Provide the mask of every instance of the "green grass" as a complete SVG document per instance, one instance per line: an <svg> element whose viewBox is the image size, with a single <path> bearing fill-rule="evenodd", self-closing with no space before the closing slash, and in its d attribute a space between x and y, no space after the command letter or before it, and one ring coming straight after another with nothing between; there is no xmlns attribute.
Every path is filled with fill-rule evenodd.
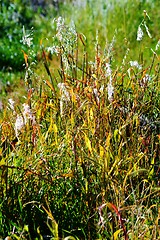
<svg viewBox="0 0 160 240"><path fill-rule="evenodd" d="M47 24L48 37L44 27L41 31L42 36L39 40L40 43L36 61L33 57L34 46L30 45L24 53L25 75L20 81L21 87L15 83L12 94L6 91L8 95L4 101L6 105L1 113L0 126L1 141L0 164L1 183L0 222L0 235L2 239L9 236L13 239L44 239L48 235L52 239L142 239L158 239L159 235L160 209L159 203L160 197L160 168L159 161L160 129L160 108L159 53L156 31L158 24L156 18L156 14L152 14L152 10L158 13L158 1L147 3L131 2L121 7L116 2L113 9L106 10L107 6L103 2L99 4L95 1L89 1L85 9L78 8L73 15L73 8L66 7L61 14L66 18L59 18L53 23L43 20L43 24ZM145 33L142 41L137 41L137 31L139 24ZM145 21L153 37L149 38L144 25ZM144 6L151 19L143 14ZM75 26L71 23L71 19L75 21ZM134 11L139 4L139 11ZM15 102L11 102L8 98L12 98ZM131 28L133 24L132 15L135 29ZM41 22L39 17L36 23Z"/></svg>

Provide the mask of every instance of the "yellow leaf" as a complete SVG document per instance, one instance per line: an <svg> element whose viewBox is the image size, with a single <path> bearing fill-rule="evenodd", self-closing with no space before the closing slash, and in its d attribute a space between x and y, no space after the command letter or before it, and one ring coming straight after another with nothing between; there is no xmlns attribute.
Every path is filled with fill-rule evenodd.
<svg viewBox="0 0 160 240"><path fill-rule="evenodd" d="M89 139L86 135L85 133L85 141L86 145L90 152L92 152L92 150L91 143Z"/></svg>
<svg viewBox="0 0 160 240"><path fill-rule="evenodd" d="M48 216L51 220L55 222L55 220L51 212L47 210L43 205L42 207L46 212Z"/></svg>
<svg viewBox="0 0 160 240"><path fill-rule="evenodd" d="M116 143L118 139L119 142L119 136L118 138L119 134L119 130L117 129L115 129L114 132L114 139Z"/></svg>
<svg viewBox="0 0 160 240"><path fill-rule="evenodd" d="M135 122L136 125L136 129L139 125L139 116L137 115L136 114L133 118L133 125Z"/></svg>
<svg viewBox="0 0 160 240"><path fill-rule="evenodd" d="M26 66L28 69L28 55L22 50L23 53Z"/></svg>
<svg viewBox="0 0 160 240"><path fill-rule="evenodd" d="M60 176L65 177L70 177L68 178L73 177L74 177L73 172L71 172L69 173L63 174Z"/></svg>
<svg viewBox="0 0 160 240"><path fill-rule="evenodd" d="M101 145L99 146L100 152L100 158L103 158L104 154L104 149Z"/></svg>
<svg viewBox="0 0 160 240"><path fill-rule="evenodd" d="M73 91L73 89L71 89L69 90L72 102L73 103L77 102L76 101L76 97Z"/></svg>
<svg viewBox="0 0 160 240"><path fill-rule="evenodd" d="M48 129L48 132L52 132L53 125L53 121L51 116L50 123L50 125Z"/></svg>
<svg viewBox="0 0 160 240"><path fill-rule="evenodd" d="M41 46L43 42L41 38L40 40L40 44Z"/></svg>
<svg viewBox="0 0 160 240"><path fill-rule="evenodd" d="M57 126L54 122L53 127L54 135L56 144L58 144L57 134L58 130Z"/></svg>
<svg viewBox="0 0 160 240"><path fill-rule="evenodd" d="M57 125L55 124L53 124L53 129L54 133L57 133L58 131Z"/></svg>
<svg viewBox="0 0 160 240"><path fill-rule="evenodd" d="M0 160L0 166L1 166L5 165L6 161L5 163L5 159L2 158L2 160Z"/></svg>
<svg viewBox="0 0 160 240"><path fill-rule="evenodd" d="M93 109L91 107L90 112L90 118L92 122L94 116L93 113Z"/></svg>
<svg viewBox="0 0 160 240"><path fill-rule="evenodd" d="M122 230L123 229L120 229L116 231L113 235L113 239L116 240L119 234Z"/></svg>
<svg viewBox="0 0 160 240"><path fill-rule="evenodd" d="M2 156L3 150L1 146L0 151L0 156Z"/></svg>
<svg viewBox="0 0 160 240"><path fill-rule="evenodd" d="M151 160L151 165L154 165L155 163L155 159L153 157Z"/></svg>
<svg viewBox="0 0 160 240"><path fill-rule="evenodd" d="M118 162L120 162L120 160L118 156L115 156L115 160L109 172L108 171L108 176L111 174L114 169L114 174L117 175L117 171L116 166L118 166Z"/></svg>
<svg viewBox="0 0 160 240"><path fill-rule="evenodd" d="M28 225L24 225L24 226L23 230L27 232L29 232L29 228Z"/></svg>
<svg viewBox="0 0 160 240"><path fill-rule="evenodd" d="M106 147L108 148L110 145L111 133L109 133L106 140Z"/></svg>
<svg viewBox="0 0 160 240"><path fill-rule="evenodd" d="M87 107L87 119L89 125L90 123L89 110L89 109L88 105Z"/></svg>
<svg viewBox="0 0 160 240"><path fill-rule="evenodd" d="M51 83L47 80L45 80L46 84L50 87L53 92L54 90L54 88Z"/></svg>
<svg viewBox="0 0 160 240"><path fill-rule="evenodd" d="M71 124L73 128L74 125L74 116L72 111L71 116Z"/></svg>
<svg viewBox="0 0 160 240"><path fill-rule="evenodd" d="M92 74L92 77L96 79L96 75L94 74Z"/></svg>

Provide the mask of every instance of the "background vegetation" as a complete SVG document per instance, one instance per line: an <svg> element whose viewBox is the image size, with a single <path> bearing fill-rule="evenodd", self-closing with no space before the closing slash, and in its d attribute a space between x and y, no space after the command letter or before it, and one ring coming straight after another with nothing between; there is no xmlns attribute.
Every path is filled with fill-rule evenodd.
<svg viewBox="0 0 160 240"><path fill-rule="evenodd" d="M159 39L159 24L158 17L160 13L158 1L81 1L61 2L43 1L37 4L32 1L25 7L26 1L1 1L1 41L0 49L2 60L0 64L1 70L0 132L1 136L0 169L1 178L0 183L0 237L8 239L153 239L159 239L160 211L159 201L160 193L160 165L159 160L160 122Z"/></svg>

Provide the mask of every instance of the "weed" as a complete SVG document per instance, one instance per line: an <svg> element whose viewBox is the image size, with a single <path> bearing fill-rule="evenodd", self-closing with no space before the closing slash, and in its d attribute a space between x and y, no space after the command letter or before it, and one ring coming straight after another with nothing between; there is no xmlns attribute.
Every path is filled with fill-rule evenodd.
<svg viewBox="0 0 160 240"><path fill-rule="evenodd" d="M51 47L43 40L40 45L41 58L39 64L43 70L43 74L39 74L39 69L37 70L28 59L32 53L32 47L29 43L29 50L27 56L24 54L26 69L25 81L26 93L23 104L20 104L13 99L9 99L9 107L4 110L1 122L1 160L0 164L1 178L1 200L0 204L1 224L1 237L9 236L14 239L104 239L158 239L159 212L159 130L160 126L159 111L159 74L158 49L157 44L152 53L151 61L145 61L143 49L140 45L140 56L138 60L129 58L129 53L135 49L128 49L122 59L120 66L115 64L116 54L113 50L117 40L115 35L112 40L103 51L99 41L100 36L97 31L95 42L91 56L89 51L88 40L83 34L79 33L73 23L67 24L64 19L60 17L54 21L56 32ZM138 39L138 44L141 44L144 40L141 33ZM143 25L149 31L143 19L137 29Z"/></svg>

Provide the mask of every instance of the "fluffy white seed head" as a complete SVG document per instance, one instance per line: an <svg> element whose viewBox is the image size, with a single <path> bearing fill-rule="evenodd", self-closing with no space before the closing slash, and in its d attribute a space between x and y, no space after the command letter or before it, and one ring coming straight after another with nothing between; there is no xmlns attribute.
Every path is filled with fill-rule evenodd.
<svg viewBox="0 0 160 240"><path fill-rule="evenodd" d="M114 88L111 81L110 81L108 85L108 98L109 102L112 102L113 100Z"/></svg>
<svg viewBox="0 0 160 240"><path fill-rule="evenodd" d="M143 38L144 33L143 32L141 26L139 24L137 34L137 41L141 41Z"/></svg>
<svg viewBox="0 0 160 240"><path fill-rule="evenodd" d="M9 99L8 100L8 104L12 111L13 110L14 112L15 105L15 101L11 98Z"/></svg>
<svg viewBox="0 0 160 240"><path fill-rule="evenodd" d="M15 130L15 134L18 139L19 133L24 126L25 126L25 122L22 116L18 115L17 116L15 123L15 128L14 126Z"/></svg>
<svg viewBox="0 0 160 240"><path fill-rule="evenodd" d="M23 44L28 46L29 48L32 44L33 38L31 35L32 34L26 34L24 26L23 27L23 33L22 42Z"/></svg>
<svg viewBox="0 0 160 240"><path fill-rule="evenodd" d="M129 62L131 67L136 67L138 69L142 69L142 66L137 62L139 61L134 60L136 61L131 61Z"/></svg>

